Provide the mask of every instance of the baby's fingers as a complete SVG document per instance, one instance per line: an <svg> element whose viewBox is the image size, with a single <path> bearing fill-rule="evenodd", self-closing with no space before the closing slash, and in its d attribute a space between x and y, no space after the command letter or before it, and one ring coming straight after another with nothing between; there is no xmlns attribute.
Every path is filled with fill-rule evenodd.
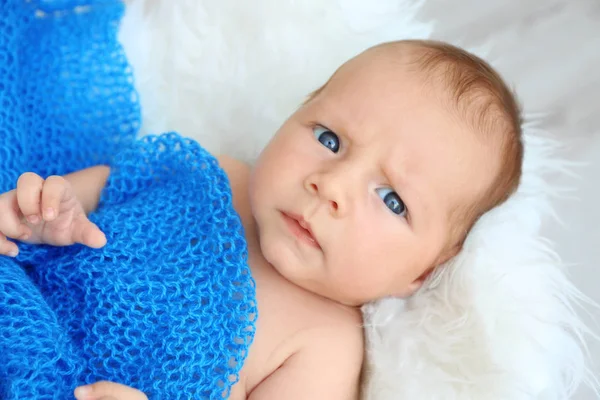
<svg viewBox="0 0 600 400"><path fill-rule="evenodd" d="M16 257L18 254L18 248L16 244L6 239L8 238L2 234L0 234L0 255L3 255L12 257Z"/></svg>
<svg viewBox="0 0 600 400"><path fill-rule="evenodd" d="M44 180L38 175L34 173L28 172L20 176L17 182L17 190L16 188L18 206L21 212L27 219L30 223L35 224L41 221L40 206L42 187L43 189Z"/></svg>
<svg viewBox="0 0 600 400"><path fill-rule="evenodd" d="M69 194L67 191L69 184L63 177L54 175L47 178L43 184L43 189L41 197L41 208L43 219L46 221L53 221L58 215L61 202L66 200L65 195Z"/></svg>
<svg viewBox="0 0 600 400"><path fill-rule="evenodd" d="M89 385L78 387L75 391L74 395L79 400L147 400L147 396L139 390L117 383L105 381L101 381Z"/></svg>
<svg viewBox="0 0 600 400"><path fill-rule="evenodd" d="M22 215L17 202L16 190L13 190L2 195L0 199L0 233L12 239L21 240L26 240L30 238L32 234L31 229L26 224L22 222Z"/></svg>

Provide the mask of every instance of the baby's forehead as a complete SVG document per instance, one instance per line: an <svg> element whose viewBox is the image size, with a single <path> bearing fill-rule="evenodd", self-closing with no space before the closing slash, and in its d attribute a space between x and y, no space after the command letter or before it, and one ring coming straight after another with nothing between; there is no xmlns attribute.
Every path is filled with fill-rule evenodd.
<svg viewBox="0 0 600 400"><path fill-rule="evenodd" d="M461 49L441 43L422 44L418 41L399 41L401 42L386 43L369 49L348 61L337 70L322 89L330 94L355 95L365 97L369 94L376 96L391 93L403 96L426 97L436 100L455 113L466 123L470 123L476 130L483 128L506 117L518 123L519 108L512 93L498 74L483 60Z"/></svg>
<svg viewBox="0 0 600 400"><path fill-rule="evenodd" d="M405 112L411 112L416 108L423 107L428 108L441 107L458 121L459 114L454 104L452 89L448 84L431 79L422 72L417 70L404 58L395 58L387 54L366 54L352 60L340 68L321 89L317 90L310 99L319 99L318 105L325 107L333 106L342 107L348 110L348 114L356 119L363 119L367 116L384 118Z"/></svg>
<svg viewBox="0 0 600 400"><path fill-rule="evenodd" d="M349 118L354 119L366 118L365 113L369 113L370 117L383 116L400 112L404 108L411 108L433 99L428 93L422 90L424 84L421 78L405 69L383 63L371 63L358 61L349 63L336 72L327 83L312 96L311 101L315 100L314 105L325 109L336 108L343 108L347 110Z"/></svg>
<svg viewBox="0 0 600 400"><path fill-rule="evenodd" d="M388 52L383 52L371 50L361 54L342 65L332 76L326 86L332 89L340 89L340 87L354 86L359 85L363 91L370 88L381 90L392 84L402 83L408 79L418 80L417 74L409 68L406 57L394 57Z"/></svg>

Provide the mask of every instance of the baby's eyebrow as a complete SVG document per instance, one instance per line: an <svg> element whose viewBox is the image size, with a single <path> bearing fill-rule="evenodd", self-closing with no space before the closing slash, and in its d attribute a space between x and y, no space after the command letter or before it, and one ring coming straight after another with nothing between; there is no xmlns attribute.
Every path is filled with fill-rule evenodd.
<svg viewBox="0 0 600 400"><path fill-rule="evenodd" d="M323 99L319 102L319 106L316 113L316 117L326 125L329 124L326 128L332 129L337 134L341 134L349 139L355 134L351 130L348 123L351 119L340 105L329 99Z"/></svg>

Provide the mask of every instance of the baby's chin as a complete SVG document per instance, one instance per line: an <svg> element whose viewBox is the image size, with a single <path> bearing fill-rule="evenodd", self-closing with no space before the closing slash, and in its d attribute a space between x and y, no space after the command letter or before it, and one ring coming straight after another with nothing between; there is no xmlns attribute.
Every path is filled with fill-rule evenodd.
<svg viewBox="0 0 600 400"><path fill-rule="evenodd" d="M309 293L329 300L339 302L334 293L328 293L321 284L317 273L311 269L316 267L301 262L291 249L280 246L266 244L266 241L261 241L261 249L263 257L274 271L288 282Z"/></svg>
<svg viewBox="0 0 600 400"><path fill-rule="evenodd" d="M324 254L317 251L310 250L306 253L297 247L293 240L286 240L276 236L276 232L261 231L258 227L259 245L263 258L276 273L290 283L314 296L349 307L359 307L366 303L376 300L381 292L375 287L371 287L367 291L351 279L331 279L324 271Z"/></svg>

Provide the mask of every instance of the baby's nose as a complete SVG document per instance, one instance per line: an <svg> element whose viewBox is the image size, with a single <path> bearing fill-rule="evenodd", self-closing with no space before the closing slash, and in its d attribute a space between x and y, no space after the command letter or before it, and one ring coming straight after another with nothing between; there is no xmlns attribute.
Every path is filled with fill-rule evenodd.
<svg viewBox="0 0 600 400"><path fill-rule="evenodd" d="M314 179L307 179L305 186L310 193L319 197L324 201L326 201L330 212L334 214L339 215L340 211L340 206L341 196L338 194L336 189L334 189L332 184L323 182L323 180L319 181L318 177L313 177Z"/></svg>

